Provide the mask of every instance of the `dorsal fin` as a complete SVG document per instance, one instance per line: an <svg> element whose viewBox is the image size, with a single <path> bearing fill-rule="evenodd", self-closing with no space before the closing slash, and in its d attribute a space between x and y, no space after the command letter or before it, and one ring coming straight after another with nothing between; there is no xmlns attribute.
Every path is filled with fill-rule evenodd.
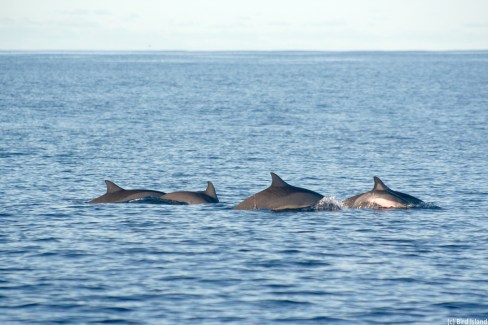
<svg viewBox="0 0 488 325"><path fill-rule="evenodd" d="M112 193L117 192L122 190L124 189L120 187L114 183L108 180L105 180L105 182L107 186L107 193Z"/></svg>
<svg viewBox="0 0 488 325"><path fill-rule="evenodd" d="M206 190L203 192L207 195L215 199L218 199L215 188L212 182L210 181L206 182L208 183Z"/></svg>
<svg viewBox="0 0 488 325"><path fill-rule="evenodd" d="M271 171L272 182L271 187L282 187L289 186L286 182L282 180L279 176L272 172Z"/></svg>
<svg viewBox="0 0 488 325"><path fill-rule="evenodd" d="M383 191L390 191L390 189L376 176L374 176L374 183L373 192L374 190Z"/></svg>

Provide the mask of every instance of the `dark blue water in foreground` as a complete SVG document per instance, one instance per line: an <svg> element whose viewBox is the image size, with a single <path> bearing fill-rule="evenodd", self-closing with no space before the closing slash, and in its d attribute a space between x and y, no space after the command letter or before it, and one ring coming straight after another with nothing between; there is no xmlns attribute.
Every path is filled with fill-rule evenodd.
<svg viewBox="0 0 488 325"><path fill-rule="evenodd" d="M0 53L0 324L102 323L183 324L235 323L240 324L383 324L402 323L445 324L450 317L488 319L488 60L488 52L408 53ZM322 193L331 200L339 200L372 189L374 175L380 176L391 188L414 195L443 209L313 211L307 212L232 211L238 202L269 185L271 170L290 183ZM222 203L203 206L177 206L141 203L94 205L85 203L105 192L104 178L127 188L145 188L169 192L177 190L204 190L207 180L213 180Z"/></svg>

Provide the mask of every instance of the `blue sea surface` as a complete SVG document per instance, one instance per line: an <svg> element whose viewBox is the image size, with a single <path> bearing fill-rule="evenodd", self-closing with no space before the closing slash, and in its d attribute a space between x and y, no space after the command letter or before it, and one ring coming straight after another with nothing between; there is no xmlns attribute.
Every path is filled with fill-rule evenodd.
<svg viewBox="0 0 488 325"><path fill-rule="evenodd" d="M466 52L0 52L0 324L111 323L142 324L445 324L451 319L488 319L488 51ZM357 209L287 212L231 210L243 199L269 186L273 171L291 184L321 193L332 203L372 189L375 174L394 190L404 192L442 208L390 210ZM105 193L105 178L127 189L143 188L167 192L180 190L203 191L208 180L214 183L221 203L205 205L166 205L147 202L93 205L86 202Z"/></svg>

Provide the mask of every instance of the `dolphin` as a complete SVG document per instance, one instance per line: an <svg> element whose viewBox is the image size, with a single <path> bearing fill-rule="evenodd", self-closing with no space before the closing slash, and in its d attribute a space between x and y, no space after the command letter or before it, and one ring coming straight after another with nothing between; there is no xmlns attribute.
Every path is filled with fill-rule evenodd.
<svg viewBox="0 0 488 325"><path fill-rule="evenodd" d="M264 209L278 211L296 209L309 208L317 204L324 196L318 193L302 188L292 186L283 181L279 176L272 172L271 171L272 182L270 186L264 190L255 194L238 204L234 209L237 210L259 210Z"/></svg>
<svg viewBox="0 0 488 325"><path fill-rule="evenodd" d="M163 200L171 204L196 204L215 203L219 202L214 186L209 180L207 183L207 187L205 191L192 192L188 191L181 191L169 193L162 195L159 199Z"/></svg>
<svg viewBox="0 0 488 325"><path fill-rule="evenodd" d="M407 208L424 205L425 203L421 200L410 195L395 191L392 190L383 183L378 177L374 176L374 186L372 190L346 199L343 203L343 207L354 208L373 208L378 209L401 208Z"/></svg>
<svg viewBox="0 0 488 325"><path fill-rule="evenodd" d="M117 185L109 180L105 180L107 187L107 192L103 195L88 202L91 203L114 203L127 202L138 199L146 199L144 198L159 199L163 195L165 195L165 192L156 191L150 190L138 189L130 190L126 190Z"/></svg>

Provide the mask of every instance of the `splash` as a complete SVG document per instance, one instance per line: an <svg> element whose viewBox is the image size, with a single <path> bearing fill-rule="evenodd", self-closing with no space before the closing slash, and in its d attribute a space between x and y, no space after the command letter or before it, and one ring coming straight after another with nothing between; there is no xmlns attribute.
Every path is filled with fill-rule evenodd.
<svg viewBox="0 0 488 325"><path fill-rule="evenodd" d="M341 210L343 206L342 201L338 200L335 196L330 196L332 197L323 197L315 206L315 210L318 211L332 211Z"/></svg>

